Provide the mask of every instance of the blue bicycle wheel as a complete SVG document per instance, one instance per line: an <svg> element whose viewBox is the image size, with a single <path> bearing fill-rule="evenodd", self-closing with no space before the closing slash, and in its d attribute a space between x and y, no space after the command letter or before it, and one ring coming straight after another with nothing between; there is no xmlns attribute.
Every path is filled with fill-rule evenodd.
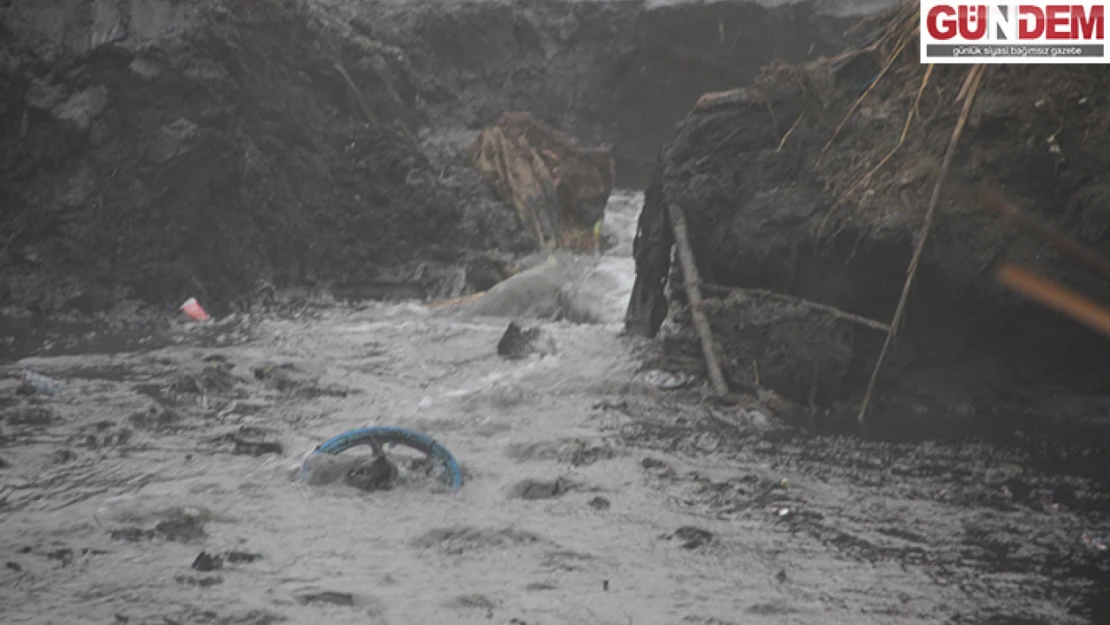
<svg viewBox="0 0 1110 625"><path fill-rule="evenodd" d="M309 456L322 453L335 455L356 446L367 445L379 450L385 445L401 445L425 453L428 457L433 458L441 464L443 469L442 474L443 481L454 490L461 488L462 475L457 461L447 449L433 439L423 434L404 428L380 426L355 429L336 436L319 445ZM309 468L307 459L302 468L302 476L307 474Z"/></svg>

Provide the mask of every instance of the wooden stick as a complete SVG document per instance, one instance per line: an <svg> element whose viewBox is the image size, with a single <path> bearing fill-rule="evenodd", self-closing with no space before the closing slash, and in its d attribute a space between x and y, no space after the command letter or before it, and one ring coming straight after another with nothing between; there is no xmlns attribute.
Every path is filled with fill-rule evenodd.
<svg viewBox="0 0 1110 625"><path fill-rule="evenodd" d="M904 34L899 41L894 52L891 55L875 78L864 92L854 103L844 117L818 155L817 162L821 161L825 154L835 141L841 131L850 119L856 110L881 81L891 67L909 42L911 38L909 34Z"/></svg>
<svg viewBox="0 0 1110 625"><path fill-rule="evenodd" d="M985 65L974 65L969 72L970 86L960 114L948 144L937 180L934 186L917 244L908 269L906 279L891 323L867 387L858 416L858 421L861 426L866 426L866 415L883 362L893 338L897 332L914 278L925 246L939 200L942 188L962 132L965 126L981 80L985 70Z"/></svg>
<svg viewBox="0 0 1110 625"><path fill-rule="evenodd" d="M827 305L796 297L763 289L748 289L736 287L729 287L715 284L703 283L703 287L707 290L723 293L730 292L736 292L775 299L800 305L825 312L830 316L883 332L889 332L890 326L886 324Z"/></svg>
<svg viewBox="0 0 1110 625"><path fill-rule="evenodd" d="M1004 200L998 194L985 194L980 197L982 203L1022 229L1046 240L1060 251L1084 263L1105 277L1110 278L1110 263L1102 255L1057 231L1046 224L1029 215L1018 211L1016 207Z"/></svg>
<svg viewBox="0 0 1110 625"><path fill-rule="evenodd" d="M717 396L724 396L728 394L728 388L721 369L709 324L702 308L703 304L699 285L700 281L689 241L686 223L682 209L674 204L668 204L668 212L675 240L694 327L699 337L710 381Z"/></svg>
<svg viewBox="0 0 1110 625"><path fill-rule="evenodd" d="M1018 266L1007 263L998 270L997 277L1003 284L1051 309L1068 316L1109 337L1110 337L1110 310L1076 292Z"/></svg>
<svg viewBox="0 0 1110 625"><path fill-rule="evenodd" d="M342 65L337 62L334 66L344 79L355 96L360 106L371 125L372 128L377 129L380 127L379 119L358 87L351 77Z"/></svg>
<svg viewBox="0 0 1110 625"><path fill-rule="evenodd" d="M783 148L787 140L798 126L805 116L807 111L803 111L798 117L793 124L783 136L780 141L776 150L777 151L781 151Z"/></svg>
<svg viewBox="0 0 1110 625"><path fill-rule="evenodd" d="M837 208L848 200L850 195L863 185L869 184L873 176L888 162L904 143L914 117L919 114L919 106L922 95L929 82L934 66L930 63L922 79L914 102L909 111L899 140L894 148L884 156L882 160L866 174L854 183L830 206L817 230L819 236L823 233L833 213Z"/></svg>
<svg viewBox="0 0 1110 625"><path fill-rule="evenodd" d="M430 310L435 310L445 308L451 306L463 304L481 298L487 291L481 291L467 295L445 300L430 303L426 305L426 308Z"/></svg>

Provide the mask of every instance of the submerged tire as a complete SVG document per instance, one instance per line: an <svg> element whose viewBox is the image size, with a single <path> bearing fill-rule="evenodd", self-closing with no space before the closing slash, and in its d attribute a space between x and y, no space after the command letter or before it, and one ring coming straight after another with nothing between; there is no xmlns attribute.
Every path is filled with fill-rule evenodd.
<svg viewBox="0 0 1110 625"><path fill-rule="evenodd" d="M454 490L461 488L462 480L461 470L455 458L447 449L430 437L415 431L397 427L380 426L355 429L336 436L319 445L309 457L318 454L327 454L334 455L356 446L369 445L378 449L385 445L401 445L422 452L441 463L443 470L442 477L444 482ZM308 472L308 458L302 468L302 477Z"/></svg>

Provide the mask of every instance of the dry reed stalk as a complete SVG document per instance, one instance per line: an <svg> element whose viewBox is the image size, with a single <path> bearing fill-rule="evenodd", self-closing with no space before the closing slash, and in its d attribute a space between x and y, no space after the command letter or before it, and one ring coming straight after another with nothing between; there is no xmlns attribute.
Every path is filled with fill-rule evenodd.
<svg viewBox="0 0 1110 625"><path fill-rule="evenodd" d="M890 345L900 326L900 322L934 217L944 183L960 138L967 121L985 69L985 65L974 65L969 71L969 87L966 98L947 147L938 177L933 189L917 244L907 272L907 277L891 323L867 387L858 416L858 421L861 426L866 426L866 415L882 365Z"/></svg>

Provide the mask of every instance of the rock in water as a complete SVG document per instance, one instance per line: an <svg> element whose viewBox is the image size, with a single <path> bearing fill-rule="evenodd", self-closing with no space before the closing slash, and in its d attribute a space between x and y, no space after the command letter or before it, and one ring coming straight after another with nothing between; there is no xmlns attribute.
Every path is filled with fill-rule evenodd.
<svg viewBox="0 0 1110 625"><path fill-rule="evenodd" d="M515 322L511 322L499 341L497 347L498 356L508 359L521 359L531 354L540 332L538 328L523 329Z"/></svg>
<svg viewBox="0 0 1110 625"><path fill-rule="evenodd" d="M378 456L369 464L361 463L347 473L344 480L346 484L367 492L391 489L398 475L398 469L383 456Z"/></svg>
<svg viewBox="0 0 1110 625"><path fill-rule="evenodd" d="M551 254L545 262L518 273L496 285L479 298L462 304L457 308L465 314L489 317L495 316L532 319L563 320L575 322L594 322L598 316L595 298L581 291L596 267L596 259L564 253Z"/></svg>

